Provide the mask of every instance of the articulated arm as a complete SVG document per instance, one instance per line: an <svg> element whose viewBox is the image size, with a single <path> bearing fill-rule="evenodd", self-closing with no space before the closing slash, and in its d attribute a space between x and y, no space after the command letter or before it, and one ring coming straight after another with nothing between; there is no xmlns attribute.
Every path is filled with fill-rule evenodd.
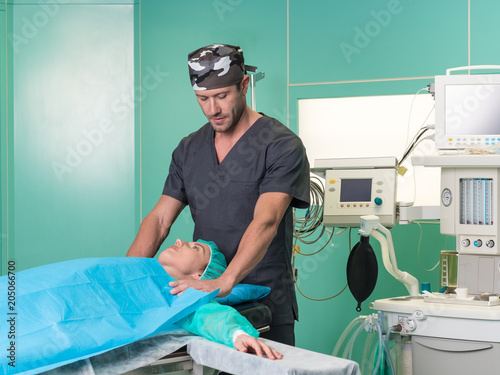
<svg viewBox="0 0 500 375"><path fill-rule="evenodd" d="M384 265L388 272L399 281L403 283L408 290L411 296L415 296L419 295L419 283L417 279L408 273L398 269L396 259L392 237L390 231L379 223L379 218L373 215L361 216L361 227L358 233L363 236L368 236L370 235L380 242L383 260ZM381 234L385 234L385 237Z"/></svg>

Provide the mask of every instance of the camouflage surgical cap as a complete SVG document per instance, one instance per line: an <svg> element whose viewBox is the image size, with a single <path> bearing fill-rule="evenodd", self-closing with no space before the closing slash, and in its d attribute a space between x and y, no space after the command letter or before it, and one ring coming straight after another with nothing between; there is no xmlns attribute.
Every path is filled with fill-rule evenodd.
<svg viewBox="0 0 500 375"><path fill-rule="evenodd" d="M194 90L208 90L231 86L240 82L243 78L246 72L242 49L237 46L222 44L214 44L195 50L188 55L188 63L191 82Z"/></svg>

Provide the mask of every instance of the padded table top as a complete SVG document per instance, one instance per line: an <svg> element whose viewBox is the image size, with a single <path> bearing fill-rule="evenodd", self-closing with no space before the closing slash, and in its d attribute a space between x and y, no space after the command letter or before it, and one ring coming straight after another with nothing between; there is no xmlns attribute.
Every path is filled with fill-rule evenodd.
<svg viewBox="0 0 500 375"><path fill-rule="evenodd" d="M198 364L237 375L252 375L259 374L288 375L361 375L359 365L353 361L322 354L264 339L262 340L284 355L282 360L271 360L247 353L243 353L200 337L195 337L188 343L187 351Z"/></svg>

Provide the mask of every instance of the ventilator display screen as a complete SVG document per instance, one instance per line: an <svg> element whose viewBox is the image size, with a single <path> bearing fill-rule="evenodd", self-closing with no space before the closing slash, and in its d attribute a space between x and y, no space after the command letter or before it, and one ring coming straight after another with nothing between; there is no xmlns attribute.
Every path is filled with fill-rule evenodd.
<svg viewBox="0 0 500 375"><path fill-rule="evenodd" d="M500 134L500 85L486 84L477 84L473 85L459 84L454 84L445 86L445 113L446 135L462 136L491 135L496 135Z"/></svg>
<svg viewBox="0 0 500 375"><path fill-rule="evenodd" d="M372 179L342 179L341 181L340 202L371 202Z"/></svg>

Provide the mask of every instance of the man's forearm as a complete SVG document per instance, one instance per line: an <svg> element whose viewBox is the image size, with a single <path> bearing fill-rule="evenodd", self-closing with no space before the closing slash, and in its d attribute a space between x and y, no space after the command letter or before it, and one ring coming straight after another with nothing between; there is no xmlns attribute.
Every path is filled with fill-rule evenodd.
<svg viewBox="0 0 500 375"><path fill-rule="evenodd" d="M137 235L129 249L126 256L131 257L154 257L163 242L169 233L169 229L162 230L157 222L156 218L149 215L144 218L141 224Z"/></svg>
<svg viewBox="0 0 500 375"><path fill-rule="evenodd" d="M168 196L162 195L153 210L145 217L140 226L138 233L129 250L126 256L137 257L154 257L162 244L169 233L171 227L182 210L185 206L182 202Z"/></svg>
<svg viewBox="0 0 500 375"><path fill-rule="evenodd" d="M289 207L292 197L283 193L264 193L259 198L256 204L254 214L254 218L243 235L236 254L224 273L221 277L225 284L231 289L253 270L263 258L276 234L279 225L287 208Z"/></svg>
<svg viewBox="0 0 500 375"><path fill-rule="evenodd" d="M226 282L230 283L230 288L234 287L237 284L253 270L264 257L268 248L276 234L277 225L260 223L253 221L249 226L242 238L237 252L235 256L228 266L222 277Z"/></svg>

